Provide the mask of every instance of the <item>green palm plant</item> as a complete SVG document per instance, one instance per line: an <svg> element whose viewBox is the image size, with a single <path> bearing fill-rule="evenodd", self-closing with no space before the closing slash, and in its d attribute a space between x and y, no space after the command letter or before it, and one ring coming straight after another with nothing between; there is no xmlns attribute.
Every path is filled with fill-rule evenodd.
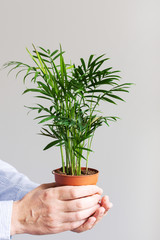
<svg viewBox="0 0 160 240"><path fill-rule="evenodd" d="M108 126L108 121L115 121L119 118L112 116L103 116L101 111L97 110L101 102L108 102L116 105L115 100L125 101L116 94L120 92L128 92L131 83L119 84L120 76L118 75L119 71L113 71L111 67L102 69L102 67L106 61L108 61L104 54L97 57L91 54L87 62L82 57L80 60L81 64L77 66L74 64L66 64L63 57L64 53L61 48L52 52L41 47L40 46L38 51L33 44L33 50L32 54L27 48L27 51L34 62L33 66L21 62L13 61L4 64L4 67L11 67L9 73L13 70L18 70L16 77L22 72L26 72L23 77L24 84L28 77L35 87L31 88L27 88L23 93L31 92L36 94L35 97L43 100L43 105L39 103L32 107L28 107L29 109L37 111L38 115L35 119L39 119L39 123L43 124L41 130L40 134L52 138L51 142L43 149L45 150L55 146L59 146L61 155L62 165L62 171L68 175L81 175L81 161L83 158L86 162L86 174L88 170L88 161L90 152L92 152L91 146L95 130L104 123Z"/></svg>

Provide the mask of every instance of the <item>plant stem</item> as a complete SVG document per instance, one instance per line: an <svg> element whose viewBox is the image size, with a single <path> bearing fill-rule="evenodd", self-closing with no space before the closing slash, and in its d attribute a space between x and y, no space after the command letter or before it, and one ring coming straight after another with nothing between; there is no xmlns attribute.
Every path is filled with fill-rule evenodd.
<svg viewBox="0 0 160 240"><path fill-rule="evenodd" d="M69 172L69 159L68 148L65 143L65 147L66 159L66 169L67 175Z"/></svg>
<svg viewBox="0 0 160 240"><path fill-rule="evenodd" d="M88 162L90 151L87 151L87 155L86 166L86 171L88 174ZM93 134L91 138L88 139L88 148L91 149L91 146L94 134Z"/></svg>
<svg viewBox="0 0 160 240"><path fill-rule="evenodd" d="M62 144L60 147L61 155L62 163L63 173L65 173L65 168L64 157L63 153Z"/></svg>
<svg viewBox="0 0 160 240"><path fill-rule="evenodd" d="M89 111L90 109L90 117L89 122L90 120L89 129L90 131L91 125L91 120L92 112L94 111L91 111L92 107L92 103L91 101L90 107ZM86 166L86 173L88 173L88 163L89 153L91 152L87 151L87 155ZM91 148L90 137L88 140L88 147L86 148L90 149ZM92 99L90 100L93 100L93 96L92 94ZM93 136L92 137L93 139ZM91 142L92 142L92 141L91 140Z"/></svg>
<svg viewBox="0 0 160 240"><path fill-rule="evenodd" d="M70 158L70 161L69 161L71 165L70 168L71 166L71 174L74 175L74 168L72 158L72 153L70 139L70 134L69 129L67 129L67 133L68 143L68 150Z"/></svg>

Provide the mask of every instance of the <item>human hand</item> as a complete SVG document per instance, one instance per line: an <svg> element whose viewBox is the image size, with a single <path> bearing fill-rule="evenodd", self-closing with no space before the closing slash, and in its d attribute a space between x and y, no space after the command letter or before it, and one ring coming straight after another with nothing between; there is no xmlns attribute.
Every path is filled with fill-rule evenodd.
<svg viewBox="0 0 160 240"><path fill-rule="evenodd" d="M11 225L11 235L22 233L25 233L37 235L58 233L63 231L72 230L76 229L85 223L88 218L92 215L95 214L97 209L100 209L100 205L99 202L101 198L102 190L98 187L94 185L86 186L68 186L56 187L55 183L51 184L43 184L38 187L27 194L20 200L13 203L13 207Z"/></svg>
<svg viewBox="0 0 160 240"><path fill-rule="evenodd" d="M93 215L88 218L82 225L77 228L71 231L78 233L79 233L92 229L103 217L104 216L105 216L110 208L112 208L113 204L109 201L109 197L108 196L104 196L101 201L100 206Z"/></svg>

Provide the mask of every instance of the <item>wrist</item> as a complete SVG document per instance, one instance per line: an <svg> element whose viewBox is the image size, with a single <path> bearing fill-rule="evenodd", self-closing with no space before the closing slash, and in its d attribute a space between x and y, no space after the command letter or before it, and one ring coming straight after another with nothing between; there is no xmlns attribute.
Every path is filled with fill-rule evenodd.
<svg viewBox="0 0 160 240"><path fill-rule="evenodd" d="M22 214L23 210L22 212L21 207L20 200L18 201L14 201L13 203L12 212L11 223L11 227L10 232L11 236L16 234L20 234L25 233L22 219Z"/></svg>

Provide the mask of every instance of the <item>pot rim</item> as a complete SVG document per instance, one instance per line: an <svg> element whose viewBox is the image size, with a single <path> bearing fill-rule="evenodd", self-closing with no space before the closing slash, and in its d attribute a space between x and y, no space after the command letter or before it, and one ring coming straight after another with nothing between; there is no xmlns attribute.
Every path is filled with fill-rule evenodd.
<svg viewBox="0 0 160 240"><path fill-rule="evenodd" d="M79 175L81 176L73 175L67 175L55 172L57 170L62 169L60 168L56 168L58 169L54 169L52 172L52 174L61 176L66 177L71 177L76 178L87 177L92 176L98 174L99 174L99 170L93 168L89 168L87 169L91 170L95 171L95 173L90 175ZM87 168L85 167L81 167L82 170Z"/></svg>

